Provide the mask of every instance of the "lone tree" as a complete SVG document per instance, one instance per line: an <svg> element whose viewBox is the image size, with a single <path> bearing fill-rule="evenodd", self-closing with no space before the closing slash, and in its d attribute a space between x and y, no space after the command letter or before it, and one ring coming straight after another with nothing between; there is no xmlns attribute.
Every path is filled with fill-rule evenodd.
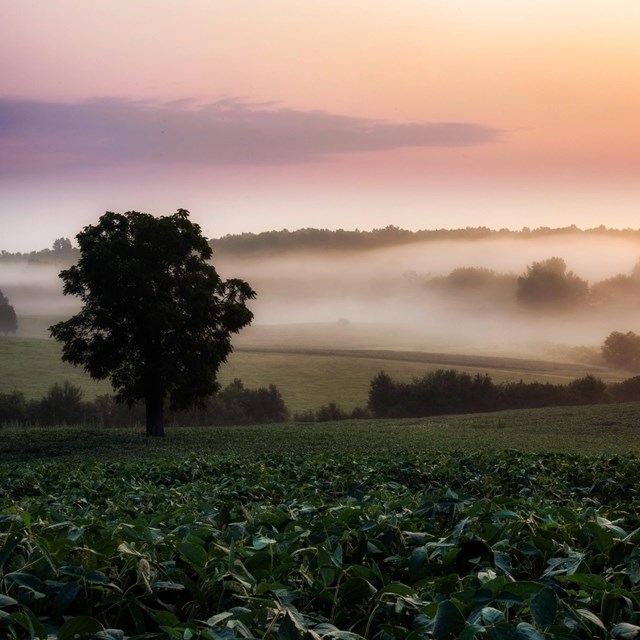
<svg viewBox="0 0 640 640"><path fill-rule="evenodd" d="M7 297L0 290L0 332L6 335L9 333L15 333L18 327L16 314L13 306L9 304Z"/></svg>
<svg viewBox="0 0 640 640"><path fill-rule="evenodd" d="M180 209L174 214L163 218L133 211L122 214L107 211L95 226L87 226L76 236L80 251L79 263L61 272L64 294L78 296L83 304L81 311L70 319L50 327L51 336L63 343L63 360L83 367L95 379L110 379L118 400L132 404L138 400L145 400L147 436L164 436L163 408L167 398L171 409L185 409L218 390L217 371L232 350L230 336L250 323L254 315L244 304L256 294L247 283L238 279L223 281L209 262L212 251L199 226L190 222L188 210Z"/></svg>

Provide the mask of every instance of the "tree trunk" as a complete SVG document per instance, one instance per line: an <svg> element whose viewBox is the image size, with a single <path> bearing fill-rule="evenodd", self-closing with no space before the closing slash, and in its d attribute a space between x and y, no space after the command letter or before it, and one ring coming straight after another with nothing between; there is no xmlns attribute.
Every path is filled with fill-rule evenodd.
<svg viewBox="0 0 640 640"><path fill-rule="evenodd" d="M145 398L146 420L146 437L164 437L164 418L163 411L164 399L161 394L151 394Z"/></svg>

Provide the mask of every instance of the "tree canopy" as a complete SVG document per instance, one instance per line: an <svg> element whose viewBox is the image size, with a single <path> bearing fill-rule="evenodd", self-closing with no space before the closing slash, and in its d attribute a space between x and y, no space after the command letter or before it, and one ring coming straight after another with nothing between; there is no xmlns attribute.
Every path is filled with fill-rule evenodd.
<svg viewBox="0 0 640 640"><path fill-rule="evenodd" d="M9 304L9 299L0 291L0 332L6 335L9 333L15 333L18 327L16 314L13 306Z"/></svg>
<svg viewBox="0 0 640 640"><path fill-rule="evenodd" d="M546 260L532 263L524 275L518 278L516 296L519 302L526 306L549 310L563 310L585 304L588 298L589 288L587 281L583 280L571 271L567 271L566 263L562 258L553 257Z"/></svg>
<svg viewBox="0 0 640 640"><path fill-rule="evenodd" d="M616 367L633 371L640 371L640 336L632 331L624 332L613 331L605 340L601 348L603 359L608 363Z"/></svg>
<svg viewBox="0 0 640 640"><path fill-rule="evenodd" d="M218 391L217 372L232 350L231 337L251 322L253 315L245 303L256 295L247 283L238 279L222 280L210 262L212 251L199 226L189 221L189 211L180 208L174 215L159 217L139 212L105 213L95 226L87 226L77 235L80 257L77 264L61 272L64 294L79 297L83 304L81 311L70 319L50 327L51 335L63 344L63 360L83 367L94 379L110 379L118 399L130 404L138 400L145 401L147 436L164 436L163 408L166 400L172 409L185 409Z"/></svg>

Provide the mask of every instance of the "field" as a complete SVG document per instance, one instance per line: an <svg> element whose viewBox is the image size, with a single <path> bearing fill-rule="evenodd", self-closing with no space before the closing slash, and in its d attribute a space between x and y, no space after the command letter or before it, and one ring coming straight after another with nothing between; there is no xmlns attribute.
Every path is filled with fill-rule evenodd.
<svg viewBox="0 0 640 640"><path fill-rule="evenodd" d="M165 440L147 441L137 430L4 429L0 444L0 638L223 640L235 638L296 639L448 639L635 638L640 634L639 509L640 464L639 403L625 405L520 411L420 420L171 430Z"/></svg>
<svg viewBox="0 0 640 640"><path fill-rule="evenodd" d="M455 368L473 373L489 373L496 382L511 380L566 382L591 372L609 382L622 380L626 374L597 366L567 361L552 361L541 358L504 356L500 357L484 354L433 353L411 349L400 341L394 347L383 350L375 347L385 330L368 327L311 325L299 327L254 327L245 335L239 336L236 350L221 370L219 380L224 385L239 377L248 388L276 384L291 412L314 410L324 404L335 402L347 411L366 404L370 380L382 369L398 380L407 380L438 368ZM46 328L55 318L27 318L21 337L0 337L0 393L17 389L23 391L28 399L40 399L53 383L68 380L82 388L87 399L112 391L107 382L95 383L81 370L61 362L59 345L45 338Z"/></svg>
<svg viewBox="0 0 640 640"><path fill-rule="evenodd" d="M231 640L239 637L272 640L462 640L640 639L640 403L553 408L407 420L376 420L206 428L172 428L165 439L146 439L138 429L36 428L0 429L0 637L15 640ZM482 354L432 353L408 350L403 344L383 351L366 342L341 341L338 333L310 338L269 329L242 343L222 372L222 383L239 376L248 387L276 384L294 412L334 401L346 408L365 403L369 380L382 368L396 378L410 378L441 367L489 373L497 381L513 379L567 381L591 371L609 381L622 379L622 374L575 363ZM35 399L55 382L66 379L82 386L88 398L109 389L60 362L58 345L41 337L0 338L0 390L20 389Z"/></svg>

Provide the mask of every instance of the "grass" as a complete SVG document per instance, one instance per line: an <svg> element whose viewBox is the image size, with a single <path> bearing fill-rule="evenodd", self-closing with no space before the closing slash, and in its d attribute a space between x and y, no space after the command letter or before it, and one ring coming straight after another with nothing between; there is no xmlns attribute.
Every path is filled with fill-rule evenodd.
<svg viewBox="0 0 640 640"><path fill-rule="evenodd" d="M640 403L536 409L456 416L442 416L419 419L345 421L332 423L263 425L237 427L191 428L169 428L165 439L146 439L138 429L94 429L74 428L24 429L4 428L0 440L0 459L7 463L22 463L33 460L62 460L68 463L113 460L167 459L178 460L195 454L234 457L248 460L267 454L287 453L322 457L374 455L401 456L419 452L426 454L456 451L494 451L517 450L531 452L602 454L640 453Z"/></svg>
<svg viewBox="0 0 640 640"><path fill-rule="evenodd" d="M508 357L430 353L373 349L293 348L287 346L286 332L280 331L278 339L272 327L269 332L270 342L263 338L241 344L220 371L219 380L224 385L239 377L247 387L259 387L275 383L292 413L314 409L333 401L347 411L366 404L370 380L382 369L398 380L408 380L439 368L455 368L473 373L487 373L497 382L512 380L566 382L592 372L608 381L616 381L626 377L623 373L581 364ZM108 382L94 382L82 370L62 362L60 346L48 338L0 337L0 393L18 389L29 399L40 399L54 383L66 380L82 388L87 399L112 391Z"/></svg>

